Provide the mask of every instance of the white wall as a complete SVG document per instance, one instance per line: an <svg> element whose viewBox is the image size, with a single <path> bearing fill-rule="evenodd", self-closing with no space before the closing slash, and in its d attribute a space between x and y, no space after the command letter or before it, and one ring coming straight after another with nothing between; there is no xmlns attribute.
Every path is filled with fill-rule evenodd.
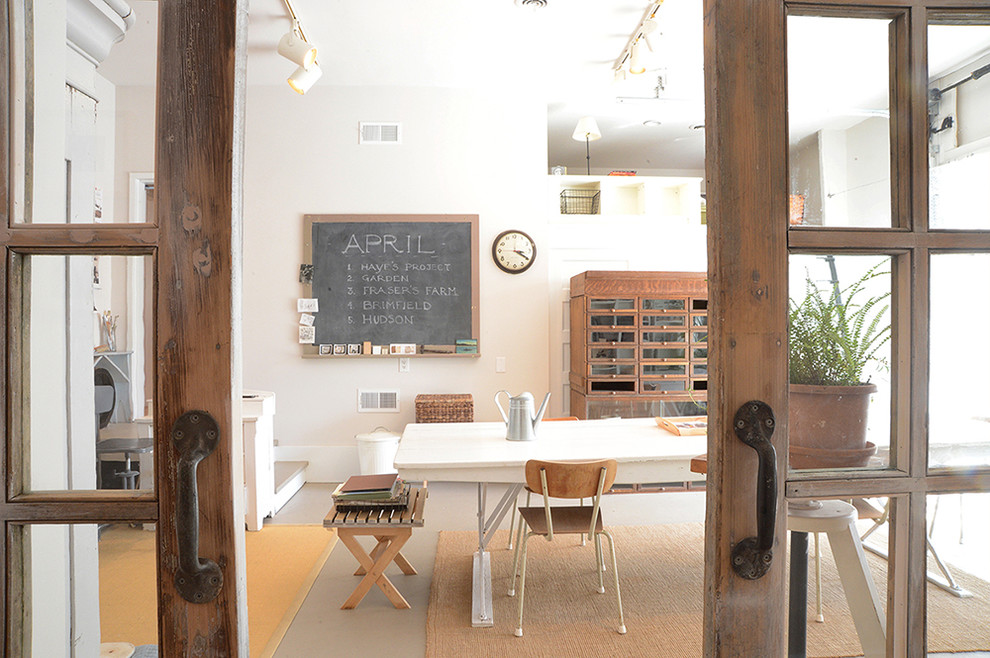
<svg viewBox="0 0 990 658"><path fill-rule="evenodd" d="M397 430L414 419L414 400L417 393L464 392L474 395L477 420L494 420L499 416L490 399L497 390L544 392L548 389L546 259L539 259L527 273L515 276L497 271L488 255L492 238L509 227L525 229L542 245L546 232L546 105L523 95L460 89L376 87L318 87L303 98L282 87L251 87L248 92L245 169L244 288L244 387L275 391L278 401L275 433L280 446L355 446L354 435L382 425ZM309 260L303 253L303 215L307 213L467 213L480 215L480 358L413 358L409 373L398 374L397 359L301 359L294 300L303 294L298 280L299 264ZM356 414L357 388L399 388L400 414ZM358 121L401 121L403 144L395 146L358 145ZM507 372L495 374L495 356L507 357Z"/></svg>

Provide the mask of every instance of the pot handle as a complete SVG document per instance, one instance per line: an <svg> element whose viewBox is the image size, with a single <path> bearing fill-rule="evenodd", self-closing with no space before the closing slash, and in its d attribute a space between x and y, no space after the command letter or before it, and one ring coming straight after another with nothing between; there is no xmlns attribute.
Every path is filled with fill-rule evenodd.
<svg viewBox="0 0 990 658"><path fill-rule="evenodd" d="M757 536L744 539L732 548L732 568L741 577L752 581L766 574L772 562L776 512L777 482L776 453L770 439L775 427L775 419L771 407L762 401L750 401L741 406L734 417L733 426L738 438L756 451L758 458L757 507Z"/></svg>

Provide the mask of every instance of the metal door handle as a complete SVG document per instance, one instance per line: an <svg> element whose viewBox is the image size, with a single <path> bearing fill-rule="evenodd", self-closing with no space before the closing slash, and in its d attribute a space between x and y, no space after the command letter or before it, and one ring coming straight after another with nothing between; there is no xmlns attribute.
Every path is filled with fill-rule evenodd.
<svg viewBox="0 0 990 658"><path fill-rule="evenodd" d="M736 573L743 578L753 580L760 578L768 571L772 562L776 512L777 482L776 453L770 439L775 427L775 419L771 408L763 401L750 401L741 406L735 416L733 425L737 437L756 451L758 458L757 507L757 536L744 539L732 548L732 566Z"/></svg>
<svg viewBox="0 0 990 658"><path fill-rule="evenodd" d="M178 569L174 578L176 589L185 600L194 603L206 603L217 597L223 585L222 571L216 562L199 556L199 515L197 482L196 478L198 463L215 449L219 441L219 426L215 419L204 411L191 411L184 414L173 424L171 435L174 446L180 452L177 466L176 517L178 556Z"/></svg>

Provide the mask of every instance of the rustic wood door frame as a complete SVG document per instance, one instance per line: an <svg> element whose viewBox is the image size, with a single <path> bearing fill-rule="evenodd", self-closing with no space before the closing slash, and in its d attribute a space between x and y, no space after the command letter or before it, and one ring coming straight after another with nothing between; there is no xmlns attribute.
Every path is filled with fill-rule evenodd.
<svg viewBox="0 0 990 658"><path fill-rule="evenodd" d="M786 219L787 198L786 133L784 68L766 65L784 60L784 9L782 0L705 0L706 189L709 253L709 422L706 522L704 647L706 656L784 656L785 521L782 486L777 488L773 561L768 572L756 581L739 578L730 566L733 545L757 534L756 509L757 458L755 452L736 437L730 424L738 408L749 400L763 400L773 409L778 423L772 441L777 451L777 473L786 473L787 362L786 355L787 248Z"/></svg>
<svg viewBox="0 0 990 658"><path fill-rule="evenodd" d="M706 106L710 297L709 469L706 544L705 655L783 655L785 519L782 506L784 499L890 496L892 506L887 604L887 654L897 656L926 654L926 497L930 494L990 491L990 469L927 469L929 260L932 253L990 251L990 231L928 231L927 27L930 19L988 22L990 5L986 0L874 1L823 0L815 3L778 0L707 0L705 10ZM750 398L770 402L778 422L773 438L780 474L787 474L787 377L786 328L788 250L794 253L864 253L892 255L893 323L892 438L890 467L883 471L844 472L822 475L790 474L778 491L774 565L761 581L744 581L732 572L728 559L733 545L754 532L756 462L752 452L736 439L729 424L739 405ZM891 18L891 229L791 228L787 227L786 13Z"/></svg>
<svg viewBox="0 0 990 658"><path fill-rule="evenodd" d="M159 3L159 68L156 137L156 216L143 224L64 224L64 218L33 218L34 224L14 223L9 186L12 148L11 29L10 3L0 3L0 150L0 243L5 251L0 283L5 302L0 308L0 325L5 349L0 352L4 436L0 458L3 495L0 499L0 565L0 611L5 623L0 656L21 656L21 610L18 538L24 524L49 523L156 522L159 599L159 654L165 656L235 656L248 654L244 559L240 398L239 276L240 266L240 197L247 14L245 0L175 0ZM88 254L153 255L156 275L155 326L156 387L154 409L156 492L88 491L25 492L19 474L18 400L22 386L16 367L19 318L9 313L17 284L15 262L19 254ZM206 603L189 603L177 593L177 452L171 441L172 425L184 412L201 409L215 418L221 431L217 448L198 464L198 555L220 564L224 584L216 598Z"/></svg>

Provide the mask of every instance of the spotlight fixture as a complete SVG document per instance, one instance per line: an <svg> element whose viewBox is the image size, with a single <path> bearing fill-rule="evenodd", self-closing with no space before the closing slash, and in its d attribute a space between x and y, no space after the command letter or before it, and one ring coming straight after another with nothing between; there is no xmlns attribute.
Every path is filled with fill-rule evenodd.
<svg viewBox="0 0 990 658"><path fill-rule="evenodd" d="M308 69L301 66L296 69L287 79L289 86L295 91L300 94L305 94L315 83L322 76L322 71L319 66L314 63Z"/></svg>
<svg viewBox="0 0 990 658"><path fill-rule="evenodd" d="M642 74L646 70L642 63L640 42L638 39L632 46L629 61L629 74Z"/></svg>
<svg viewBox="0 0 990 658"><path fill-rule="evenodd" d="M314 64L317 54L317 49L302 38L297 20L293 25L292 29L283 36L278 44L277 50L279 54L305 69L309 68Z"/></svg>
<svg viewBox="0 0 990 658"><path fill-rule="evenodd" d="M586 116L580 119L572 135L572 139L576 141L586 141L587 174L590 175L590 141L599 140L602 136L601 132L594 117Z"/></svg>
<svg viewBox="0 0 990 658"><path fill-rule="evenodd" d="M642 62L641 43L645 43L652 53L653 47L649 40L649 36L658 30L659 26L655 17L664 0L655 0L650 6L617 59L613 68L615 73L616 82L620 79L620 75L624 75L624 71L627 66L630 74L642 74L646 69Z"/></svg>
<svg viewBox="0 0 990 658"><path fill-rule="evenodd" d="M317 56L317 49L308 42L299 20L289 0L283 0L292 21L291 30L280 39L277 48L278 53L299 66L286 80L292 89L301 95L307 93L321 76L322 72L316 60Z"/></svg>

